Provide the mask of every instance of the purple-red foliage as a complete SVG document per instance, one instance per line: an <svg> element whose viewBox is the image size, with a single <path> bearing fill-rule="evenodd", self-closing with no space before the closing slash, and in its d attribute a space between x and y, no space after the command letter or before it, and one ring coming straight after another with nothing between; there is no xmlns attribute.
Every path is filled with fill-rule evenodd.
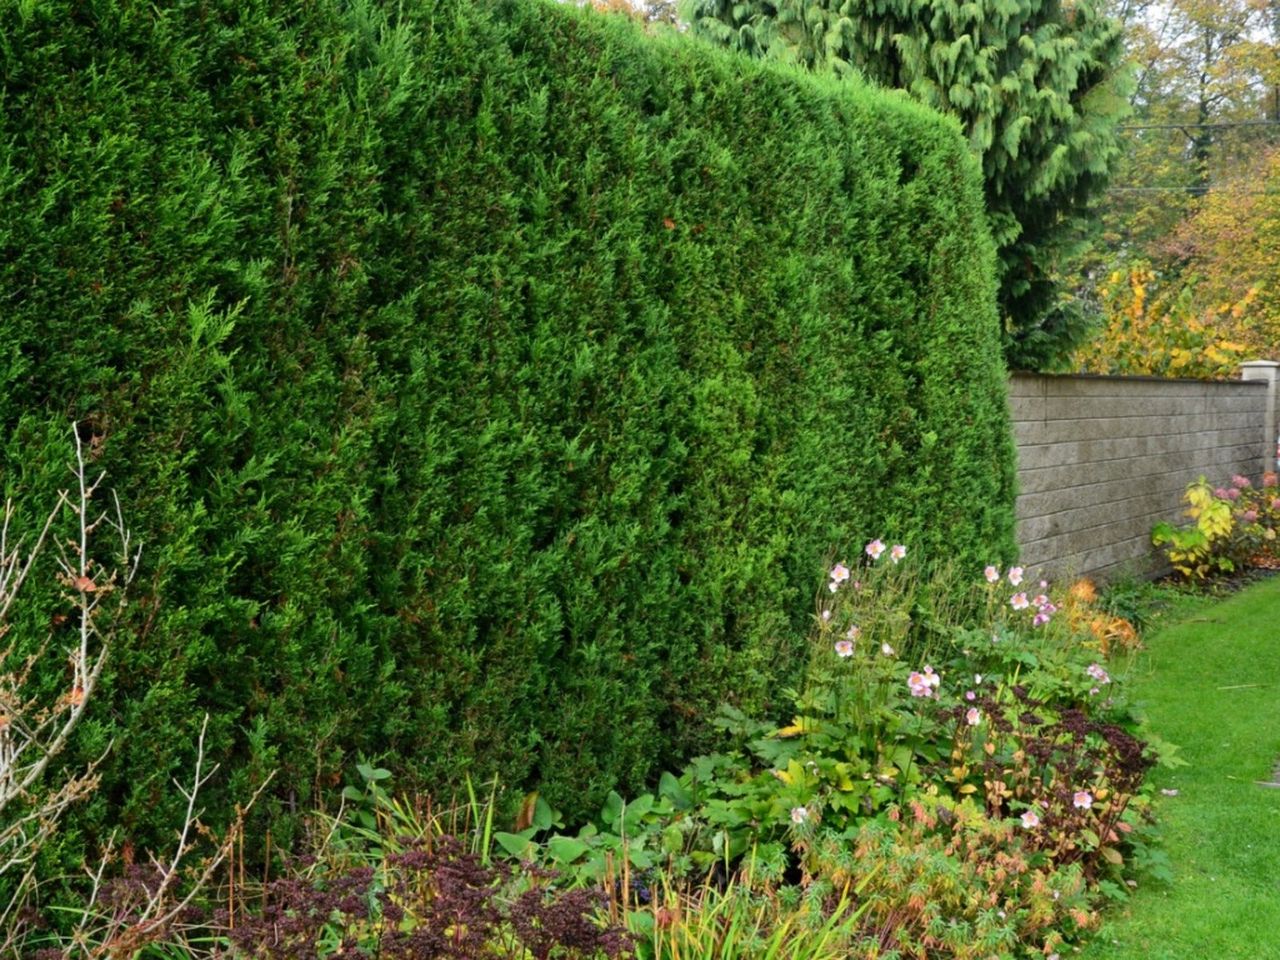
<svg viewBox="0 0 1280 960"><path fill-rule="evenodd" d="M217 920L241 955L268 960L312 960L337 937L340 945L330 956L344 960L374 956L388 960L461 960L531 956L537 960L592 960L629 955L631 942L623 930L599 923L601 898L584 890L560 891L540 885L548 875L532 867L525 872L535 884L509 901L504 897L518 868L485 865L478 856L465 852L457 839L446 837L387 856L385 873L380 875L369 867L357 867L319 881L292 875L277 879L266 887L263 907L249 917L236 916L234 926L225 910Z"/></svg>
<svg viewBox="0 0 1280 960"><path fill-rule="evenodd" d="M1004 748L988 753L977 766L981 781L987 788L987 814L995 819L1007 818L1026 808L1034 809L1045 829L1027 835L1027 842L1039 849L1049 849L1059 867L1080 860L1089 876L1097 872L1099 855L1093 847L1078 843L1086 830L1095 830L1104 845L1117 841L1120 818L1156 760L1144 742L1118 725L1092 719L1085 710L1073 708L1056 713L1050 703L1032 698L1027 688L1017 685L1011 690L1017 702L1011 706L989 695L976 699L991 727L992 739ZM1106 800L1095 802L1091 810L1078 809L1073 802L1075 791L1102 785L1106 788ZM965 707L961 705L948 712L960 724Z"/></svg>

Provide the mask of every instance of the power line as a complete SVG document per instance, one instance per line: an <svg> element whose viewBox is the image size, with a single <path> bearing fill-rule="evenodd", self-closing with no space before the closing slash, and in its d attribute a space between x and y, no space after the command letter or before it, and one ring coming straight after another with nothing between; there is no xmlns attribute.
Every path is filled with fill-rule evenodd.
<svg viewBox="0 0 1280 960"><path fill-rule="evenodd" d="M1187 128L1210 129L1221 129L1243 127L1263 127L1280 126L1280 120L1250 120L1246 121L1189 123L1130 124L1117 126L1117 129L1126 131L1133 130L1161 129L1182 130Z"/></svg>
<svg viewBox="0 0 1280 960"><path fill-rule="evenodd" d="M1201 196L1211 193L1227 194L1233 196L1280 196L1280 190L1235 190L1222 187L1207 186L1203 187L1151 186L1139 187L1113 186L1106 188L1106 192L1160 193L1167 192L1173 192Z"/></svg>

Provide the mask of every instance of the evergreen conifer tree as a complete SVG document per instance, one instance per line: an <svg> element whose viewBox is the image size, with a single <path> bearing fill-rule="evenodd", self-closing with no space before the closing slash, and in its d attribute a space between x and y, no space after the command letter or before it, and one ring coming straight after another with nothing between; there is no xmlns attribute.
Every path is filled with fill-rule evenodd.
<svg viewBox="0 0 1280 960"><path fill-rule="evenodd" d="M1001 260L1000 297L1007 360L1012 367L1043 369L1064 355L1085 330L1086 319L1054 281L1056 263L1091 198L1101 190L1118 152L1115 127L1127 109L1121 26L1087 0L1074 3L1047 0L686 0L685 14L696 33L712 41L757 56L791 60L816 70L859 73L882 85L902 89L920 101L959 118L983 165L989 218Z"/></svg>

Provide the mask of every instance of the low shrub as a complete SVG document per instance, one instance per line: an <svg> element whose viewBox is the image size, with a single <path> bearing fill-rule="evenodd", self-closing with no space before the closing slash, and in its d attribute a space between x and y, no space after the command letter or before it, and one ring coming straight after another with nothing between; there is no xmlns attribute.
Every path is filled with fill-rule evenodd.
<svg viewBox="0 0 1280 960"><path fill-rule="evenodd" d="M872 821L859 827L850 838L825 837L816 852L825 869L840 877L852 867L869 879L862 889L862 936L849 958L910 957L976 960L1013 955L1020 950L1047 953L1070 938L1096 926L1097 914L1090 902L1087 884L1080 866L1060 867L1033 853L1016 821L993 819L974 801L924 796L892 811L895 822Z"/></svg>
<svg viewBox="0 0 1280 960"><path fill-rule="evenodd" d="M1273 564L1280 555L1277 530L1280 526L1280 475L1269 471L1262 476L1260 485L1255 486L1248 477L1237 475L1225 486L1212 487L1203 476L1189 485L1182 500L1187 504L1184 514L1191 522L1180 527L1163 521L1153 528L1152 539L1154 545L1163 549L1173 569L1188 580L1202 583L1219 576L1233 574L1254 563Z"/></svg>

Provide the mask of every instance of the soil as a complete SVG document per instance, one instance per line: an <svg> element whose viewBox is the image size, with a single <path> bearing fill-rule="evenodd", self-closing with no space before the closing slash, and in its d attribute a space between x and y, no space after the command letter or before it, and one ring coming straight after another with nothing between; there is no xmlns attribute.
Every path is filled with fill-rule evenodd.
<svg viewBox="0 0 1280 960"><path fill-rule="evenodd" d="M1204 583L1205 592L1215 595L1229 595L1253 584L1270 578L1280 573L1280 557L1261 555L1251 559L1248 566L1232 575L1215 578ZM1157 582L1177 586L1186 586L1187 580L1175 573L1162 578Z"/></svg>

